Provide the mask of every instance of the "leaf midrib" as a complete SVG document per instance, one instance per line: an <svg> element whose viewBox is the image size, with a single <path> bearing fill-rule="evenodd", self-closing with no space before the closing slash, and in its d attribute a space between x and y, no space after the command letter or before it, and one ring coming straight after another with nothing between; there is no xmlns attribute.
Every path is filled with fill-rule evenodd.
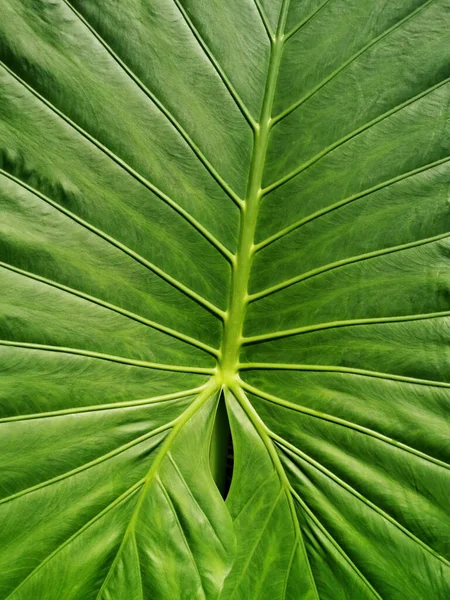
<svg viewBox="0 0 450 600"><path fill-rule="evenodd" d="M271 48L267 77L259 123L253 127L254 141L246 197L241 212L239 239L235 260L232 266L232 275L228 305L224 318L224 329L222 346L220 352L219 369L223 383L227 383L236 378L242 341L243 328L246 308L249 296L249 281L255 245L255 234L260 202L263 194L262 184L270 132L273 123L272 114L280 65L284 42L284 32L289 6L289 0L283 0L280 11L275 37L269 37Z"/></svg>
<svg viewBox="0 0 450 600"><path fill-rule="evenodd" d="M240 352L244 341L243 331L246 308L249 300L249 286L250 274L255 247L255 234L260 202L264 194L262 185L270 132L274 121L272 115L285 36L284 32L288 14L290 0L282 0L275 36L271 38L270 31L266 29L271 45L271 51L267 77L259 124L254 129L254 143L248 183L248 189L241 215L238 247L235 261L232 266L232 276L228 306L224 318L224 332L219 361L218 375L224 385L228 387L244 410L264 443L280 482L280 492L266 520L266 526L281 495L285 493L295 532L295 536L290 565L297 545L300 544L314 595L319 600L319 596L296 515L292 496L289 491L289 483L272 440L267 436L258 416L245 394L238 374ZM251 553L234 589L233 598L243 577L253 553ZM290 566L286 575L285 588L289 577Z"/></svg>

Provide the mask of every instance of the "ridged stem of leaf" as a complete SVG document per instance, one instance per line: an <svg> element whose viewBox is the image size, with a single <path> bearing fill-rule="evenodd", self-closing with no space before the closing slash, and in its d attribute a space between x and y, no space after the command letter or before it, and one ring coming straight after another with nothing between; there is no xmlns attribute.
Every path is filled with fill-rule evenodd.
<svg viewBox="0 0 450 600"><path fill-rule="evenodd" d="M266 87L261 112L260 120L254 131L254 140L253 153L249 176L246 199L241 212L241 220L237 253L233 268L228 310L225 316L224 332L219 367L219 377L225 385L237 377L240 350L243 338L243 327L246 308L249 296L249 280L252 261L255 246L254 241L259 207L262 194L262 182L270 131L272 124L272 112L284 40L283 33L287 16L289 1L285 0L282 6L275 39L271 43L271 52Z"/></svg>

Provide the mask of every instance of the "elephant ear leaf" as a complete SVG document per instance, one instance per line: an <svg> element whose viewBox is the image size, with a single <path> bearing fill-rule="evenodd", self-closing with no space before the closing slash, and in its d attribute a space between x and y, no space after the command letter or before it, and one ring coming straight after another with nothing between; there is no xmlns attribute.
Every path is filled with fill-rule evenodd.
<svg viewBox="0 0 450 600"><path fill-rule="evenodd" d="M450 597L450 438L449 299L450 213L448 205L450 181L450 14L448 0L209 0L96 0L4 0L0 25L0 207L0 456L0 598L9 600L446 600Z"/></svg>

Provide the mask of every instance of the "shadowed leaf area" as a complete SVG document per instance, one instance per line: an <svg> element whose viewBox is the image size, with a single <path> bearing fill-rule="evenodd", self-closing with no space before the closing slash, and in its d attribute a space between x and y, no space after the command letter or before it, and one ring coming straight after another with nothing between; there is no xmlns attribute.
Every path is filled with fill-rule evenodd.
<svg viewBox="0 0 450 600"><path fill-rule="evenodd" d="M2 0L0 26L0 600L448 600L450 596L450 344L450 4L444 0Z"/></svg>

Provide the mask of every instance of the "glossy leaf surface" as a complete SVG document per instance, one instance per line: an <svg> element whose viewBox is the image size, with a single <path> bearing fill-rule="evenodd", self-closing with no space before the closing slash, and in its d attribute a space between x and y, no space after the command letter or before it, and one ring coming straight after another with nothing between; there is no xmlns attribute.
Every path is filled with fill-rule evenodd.
<svg viewBox="0 0 450 600"><path fill-rule="evenodd" d="M128 0L2 0L0 24L1 250L0 391L0 599L18 600L447 600L450 596L449 364L450 10L448 0ZM232 485L224 501L218 487L225 488L229 430L233 445Z"/></svg>

